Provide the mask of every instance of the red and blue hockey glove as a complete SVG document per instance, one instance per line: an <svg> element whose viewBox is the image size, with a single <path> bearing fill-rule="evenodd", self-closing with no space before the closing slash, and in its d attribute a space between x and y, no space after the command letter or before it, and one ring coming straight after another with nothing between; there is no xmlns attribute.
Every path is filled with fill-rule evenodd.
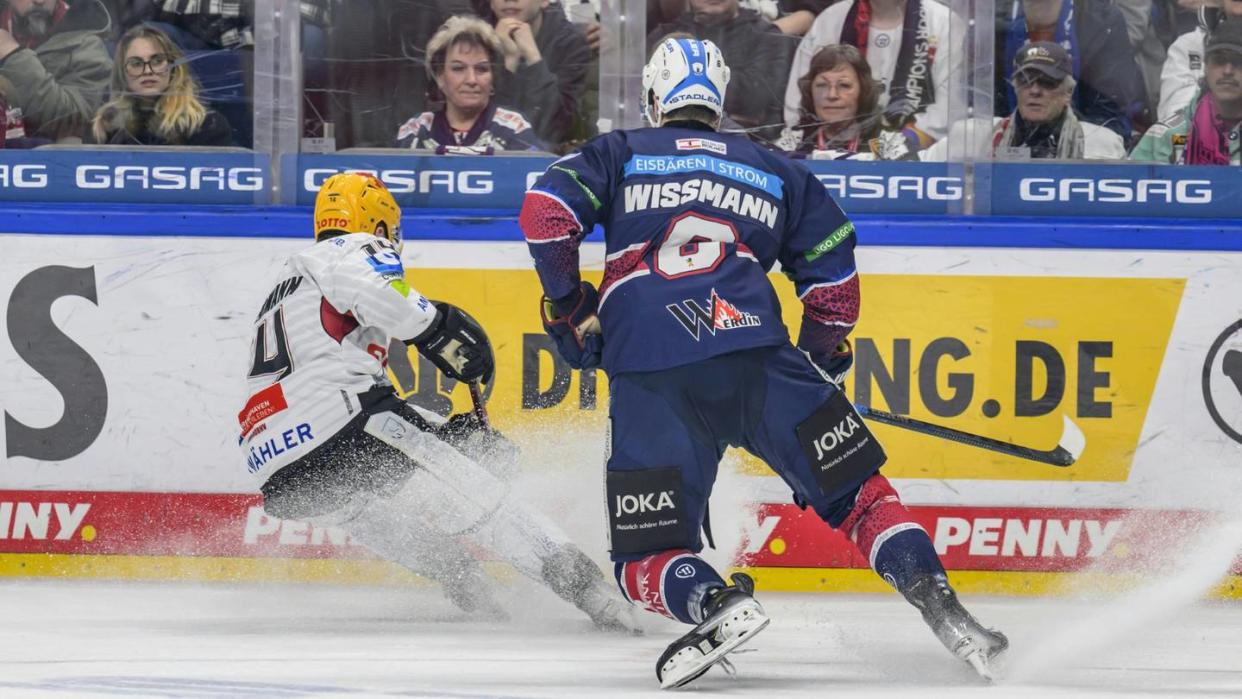
<svg viewBox="0 0 1242 699"><path fill-rule="evenodd" d="M854 358L852 347L848 339L841 341L833 351L829 352L812 353L802 350L807 357L820 371L827 378L840 387L851 371L853 366Z"/></svg>
<svg viewBox="0 0 1242 699"><path fill-rule="evenodd" d="M545 296L541 300L541 314L545 331L555 342L558 352L573 369L592 369L601 365L603 342L597 311L600 296L594 286L587 282L582 282L576 292L554 302Z"/></svg>

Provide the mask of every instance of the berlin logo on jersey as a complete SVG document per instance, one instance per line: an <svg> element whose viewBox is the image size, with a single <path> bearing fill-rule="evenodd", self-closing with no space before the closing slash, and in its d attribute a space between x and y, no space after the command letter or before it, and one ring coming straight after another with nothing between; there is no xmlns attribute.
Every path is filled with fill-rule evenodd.
<svg viewBox="0 0 1242 699"><path fill-rule="evenodd" d="M682 326L696 341L700 340L700 326L707 329L708 333L714 336L718 330L727 330L761 326L761 320L757 315L741 311L720 296L713 288L705 308L695 299L690 299L674 304L669 304L666 308Z"/></svg>

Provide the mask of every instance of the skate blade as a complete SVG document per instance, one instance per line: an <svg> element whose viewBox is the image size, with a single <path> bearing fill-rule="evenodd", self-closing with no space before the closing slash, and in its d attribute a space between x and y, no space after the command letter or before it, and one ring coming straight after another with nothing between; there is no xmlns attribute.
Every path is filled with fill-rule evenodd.
<svg viewBox="0 0 1242 699"><path fill-rule="evenodd" d="M983 650L979 649L972 652L965 657L966 662L971 666L982 679L988 682L993 682L994 678L991 669L989 659Z"/></svg>
<svg viewBox="0 0 1242 699"><path fill-rule="evenodd" d="M755 612L753 622L745 627L735 636L700 657L688 660L677 668L676 674L663 673L661 689L674 689L685 685L702 675L713 665L723 660L725 655L741 646L769 625L771 619L757 609L751 609Z"/></svg>

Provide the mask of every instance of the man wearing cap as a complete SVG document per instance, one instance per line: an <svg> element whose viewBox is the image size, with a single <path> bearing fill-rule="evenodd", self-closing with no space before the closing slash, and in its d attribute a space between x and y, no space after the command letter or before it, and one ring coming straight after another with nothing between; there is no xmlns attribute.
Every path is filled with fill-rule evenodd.
<svg viewBox="0 0 1242 699"><path fill-rule="evenodd" d="M1129 158L1136 161L1197 165L1242 165L1242 128L1242 18L1230 18L1218 25L1206 39L1204 77L1199 93L1182 111L1152 126L1135 147Z"/></svg>
<svg viewBox="0 0 1242 699"><path fill-rule="evenodd" d="M1080 120L1071 104L1075 88L1070 55L1060 44L1052 42L1034 42L1022 46L1015 56L1012 84L1016 95L1017 108L1008 117L994 119L990 128L977 120L956 123L947 138L919 154L924 161L941 161L963 157L955 143L967 143L973 154L975 158L994 158L998 160L1054 159L1124 159L1125 149L1121 137L1110 129Z"/></svg>
<svg viewBox="0 0 1242 699"><path fill-rule="evenodd" d="M1198 12L1199 24L1194 30L1181 35L1169 47L1161 73L1160 92L1156 119L1165 120L1181 112L1198 95L1204 74L1204 50L1207 36L1223 21L1234 19L1242 20L1242 0L1220 0L1220 7L1205 6Z"/></svg>
<svg viewBox="0 0 1242 699"><path fill-rule="evenodd" d="M1029 43L1054 42L1064 47L1071 57L1071 75L1077 83L1072 106L1082 120L1110 128L1127 140L1131 138L1133 120L1142 119L1147 108L1142 78L1134 57L1134 51L1127 34L1124 16L1110 0L1016 0L1011 14L998 13L995 114L1004 116L1016 107L1017 96L1012 84L1012 70L1021 49Z"/></svg>

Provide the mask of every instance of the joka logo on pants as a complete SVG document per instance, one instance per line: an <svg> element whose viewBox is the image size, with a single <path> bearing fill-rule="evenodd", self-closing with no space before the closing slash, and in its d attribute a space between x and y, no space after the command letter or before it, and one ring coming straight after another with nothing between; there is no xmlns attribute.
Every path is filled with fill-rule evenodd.
<svg viewBox="0 0 1242 699"><path fill-rule="evenodd" d="M817 462L822 462L825 454L834 451L839 445L852 437L854 433L860 426L853 413L849 413L830 430L825 432L814 442Z"/></svg>
<svg viewBox="0 0 1242 699"><path fill-rule="evenodd" d="M636 495L616 495L616 501L615 516L619 516L647 512L654 512L666 509L674 509L675 505L672 496L674 491L666 490L657 493L653 492Z"/></svg>

